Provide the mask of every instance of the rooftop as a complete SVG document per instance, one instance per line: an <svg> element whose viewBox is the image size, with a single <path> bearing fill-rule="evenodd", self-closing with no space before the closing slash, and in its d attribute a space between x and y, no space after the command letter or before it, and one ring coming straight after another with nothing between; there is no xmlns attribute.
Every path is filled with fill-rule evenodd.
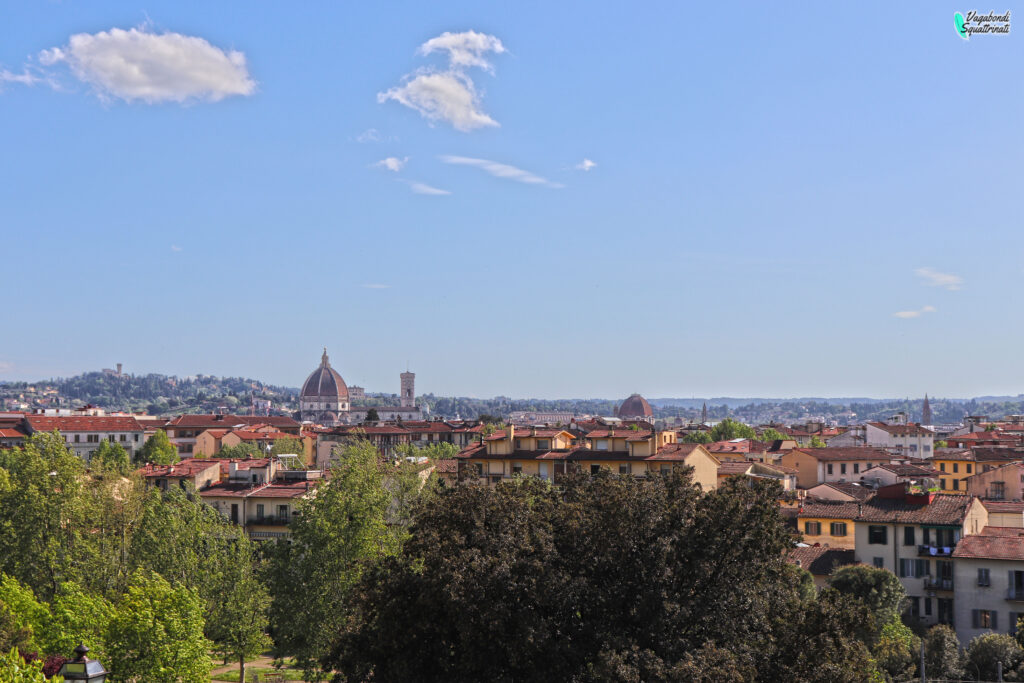
<svg viewBox="0 0 1024 683"><path fill-rule="evenodd" d="M989 559L993 560L1024 561L1024 529L1016 528L986 526L980 534L968 535L961 539L951 557L965 559Z"/></svg>

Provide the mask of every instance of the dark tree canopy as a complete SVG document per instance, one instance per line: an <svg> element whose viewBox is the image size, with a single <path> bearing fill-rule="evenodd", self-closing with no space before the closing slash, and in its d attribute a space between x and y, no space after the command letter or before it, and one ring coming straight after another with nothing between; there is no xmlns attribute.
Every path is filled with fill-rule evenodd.
<svg viewBox="0 0 1024 683"><path fill-rule="evenodd" d="M334 639L323 668L339 670L338 680L502 681L735 680L865 680L870 665L864 646L845 635L865 626L867 611L833 590L809 602L800 577L782 559L791 538L778 512L778 485L732 479L722 488L701 496L687 472L647 479L606 476L570 478L556 488L538 480L525 479L494 488L456 487L426 499L413 522L410 537L399 555L382 559L363 575L352 592L352 613ZM813 651L803 646L808 638L816 640Z"/></svg>

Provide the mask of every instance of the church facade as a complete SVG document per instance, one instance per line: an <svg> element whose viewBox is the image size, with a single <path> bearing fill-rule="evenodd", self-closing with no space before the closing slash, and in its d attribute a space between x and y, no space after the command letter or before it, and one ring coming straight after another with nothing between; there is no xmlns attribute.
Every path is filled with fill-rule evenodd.
<svg viewBox="0 0 1024 683"><path fill-rule="evenodd" d="M349 389L342 377L331 365L325 348L322 356L321 363L308 377L302 386L300 397L300 420L330 426L361 423L366 420L368 412L374 409L380 421L411 420L423 420L423 413L415 402L415 374L407 371L400 374L400 401L398 406L367 406L353 407L350 400Z"/></svg>

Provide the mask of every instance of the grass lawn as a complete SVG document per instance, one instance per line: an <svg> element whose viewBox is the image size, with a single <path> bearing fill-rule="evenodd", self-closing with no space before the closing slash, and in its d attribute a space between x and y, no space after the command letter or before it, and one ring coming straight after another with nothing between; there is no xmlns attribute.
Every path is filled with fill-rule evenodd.
<svg viewBox="0 0 1024 683"><path fill-rule="evenodd" d="M301 670L284 668L279 670L267 667L258 667L254 668L246 667L247 679L255 675L253 674L260 674L261 678L265 673L276 673L283 674L285 680L290 681L304 681ZM236 670L214 675L213 681L229 681L237 683L239 680L239 672Z"/></svg>

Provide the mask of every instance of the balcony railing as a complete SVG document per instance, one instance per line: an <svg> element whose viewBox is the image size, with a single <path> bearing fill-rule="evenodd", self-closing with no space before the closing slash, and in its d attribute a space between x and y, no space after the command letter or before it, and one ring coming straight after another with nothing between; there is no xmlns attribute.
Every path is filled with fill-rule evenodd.
<svg viewBox="0 0 1024 683"><path fill-rule="evenodd" d="M1016 587L1010 587L1007 592L1007 600L1012 601L1024 601L1024 588Z"/></svg>
<svg viewBox="0 0 1024 683"><path fill-rule="evenodd" d="M954 588L954 583L952 578L942 578L940 577L924 576L924 586L926 590L937 590L952 591Z"/></svg>
<svg viewBox="0 0 1024 683"><path fill-rule="evenodd" d="M290 515L281 516L281 515L265 516L260 517L256 517L250 520L248 524L259 525L277 525L279 526L288 525L290 521Z"/></svg>
<svg viewBox="0 0 1024 683"><path fill-rule="evenodd" d="M955 549L955 545L951 546L918 545L919 556L924 557L939 557L943 558L950 557Z"/></svg>

